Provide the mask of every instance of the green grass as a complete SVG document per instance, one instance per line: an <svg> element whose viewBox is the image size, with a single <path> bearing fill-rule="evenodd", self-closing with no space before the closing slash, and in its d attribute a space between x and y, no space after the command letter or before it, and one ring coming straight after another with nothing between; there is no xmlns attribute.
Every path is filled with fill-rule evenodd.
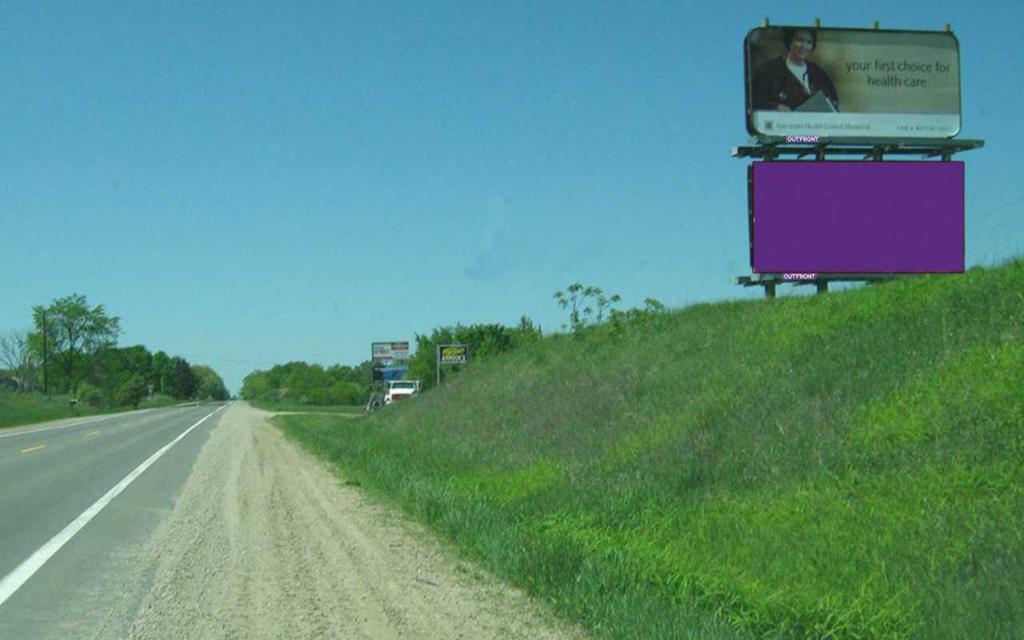
<svg viewBox="0 0 1024 640"><path fill-rule="evenodd" d="M357 422L341 423L331 416L287 416L276 419L286 433L337 466L344 477L434 527L466 555L551 603L558 612L606 638L1024 638L1024 259L997 268L973 269L963 276L927 276L822 296L701 305L577 337L557 336L474 366L450 384Z"/></svg>
<svg viewBox="0 0 1024 640"><path fill-rule="evenodd" d="M16 393L0 389L0 428L16 426L71 417L120 412L133 410L133 407L96 408L80 404L75 409L71 408L68 396L48 396L38 393ZM172 405L179 402L166 396L156 396L139 404L140 409Z"/></svg>
<svg viewBox="0 0 1024 640"><path fill-rule="evenodd" d="M286 400L249 400L249 403L253 406L266 411L275 412L296 412L329 413L362 414L365 410L365 406L345 405L312 405Z"/></svg>

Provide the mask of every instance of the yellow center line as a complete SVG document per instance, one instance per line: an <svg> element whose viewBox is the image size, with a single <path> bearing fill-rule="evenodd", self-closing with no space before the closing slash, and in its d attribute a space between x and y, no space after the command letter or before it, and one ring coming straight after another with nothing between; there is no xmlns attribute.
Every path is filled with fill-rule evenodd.
<svg viewBox="0 0 1024 640"><path fill-rule="evenodd" d="M40 444L35 446L21 450L21 454L29 453L40 450L46 447L46 444Z"/></svg>

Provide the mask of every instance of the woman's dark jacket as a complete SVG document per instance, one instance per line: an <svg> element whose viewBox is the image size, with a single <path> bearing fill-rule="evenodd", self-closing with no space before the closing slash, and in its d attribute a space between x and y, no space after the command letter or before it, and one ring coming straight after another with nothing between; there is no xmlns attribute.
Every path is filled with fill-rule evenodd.
<svg viewBox="0 0 1024 640"><path fill-rule="evenodd" d="M754 110L777 110L780 105L785 105L793 110L800 106L809 96L822 90L838 111L838 96L832 80L822 68L809 60L805 60L810 88L810 93L806 90L801 82L788 70L784 56L762 64L756 71L752 84L752 106Z"/></svg>

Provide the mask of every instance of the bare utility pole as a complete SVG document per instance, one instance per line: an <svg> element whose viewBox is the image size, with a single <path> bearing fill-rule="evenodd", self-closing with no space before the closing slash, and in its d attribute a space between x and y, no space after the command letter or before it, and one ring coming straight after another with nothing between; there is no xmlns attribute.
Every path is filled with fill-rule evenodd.
<svg viewBox="0 0 1024 640"><path fill-rule="evenodd" d="M47 332L48 324L45 310L41 311L42 319L43 363L43 377L44 395L48 395L48 353Z"/></svg>

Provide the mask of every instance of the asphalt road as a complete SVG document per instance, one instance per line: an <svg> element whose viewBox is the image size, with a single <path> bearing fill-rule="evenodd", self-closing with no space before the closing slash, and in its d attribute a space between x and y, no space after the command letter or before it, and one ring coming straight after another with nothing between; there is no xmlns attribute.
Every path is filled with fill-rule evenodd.
<svg viewBox="0 0 1024 640"><path fill-rule="evenodd" d="M187 479L198 454L223 412L216 404L193 407L174 407L82 420L70 425L0 430L0 638L52 638L80 637L74 631L103 627L103 617L131 610L134 603L125 600L139 597L147 576L134 574L130 556L171 509L175 495ZM153 456L188 430L184 436L154 461ZM126 483L148 461L150 466ZM122 489L111 499L111 489Z"/></svg>

